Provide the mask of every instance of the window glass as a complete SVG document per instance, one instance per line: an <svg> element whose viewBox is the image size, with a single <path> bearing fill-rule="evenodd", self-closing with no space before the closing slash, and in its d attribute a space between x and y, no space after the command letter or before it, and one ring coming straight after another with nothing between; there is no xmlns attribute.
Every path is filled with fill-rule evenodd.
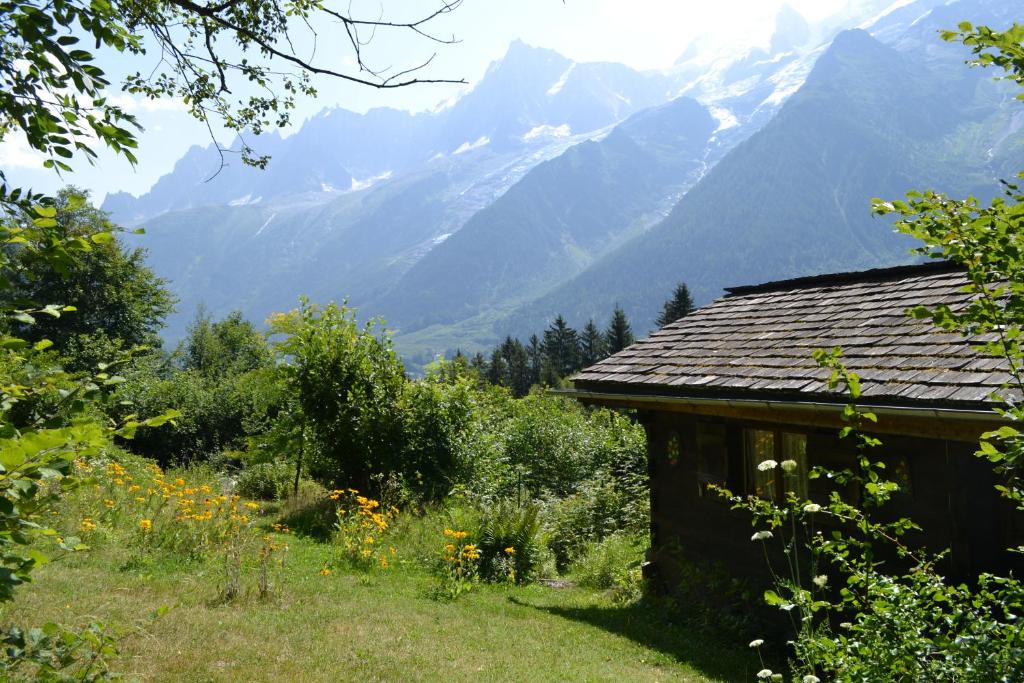
<svg viewBox="0 0 1024 683"><path fill-rule="evenodd" d="M808 487L809 473L807 453L807 443L806 434L782 433L782 461L796 461L796 468L788 472L783 469L783 476L786 491L795 493L799 497L805 500L808 496Z"/></svg>
<svg viewBox="0 0 1024 683"><path fill-rule="evenodd" d="M772 468L764 470L759 469L759 465L765 461L775 459L775 432L766 430L746 429L744 433L744 443L747 466L747 492L760 497L772 499L776 496L775 481L776 470Z"/></svg>
<svg viewBox="0 0 1024 683"><path fill-rule="evenodd" d="M725 487L728 467L727 437L725 425L698 423L696 427L697 443L697 467L698 491L700 495L717 495L707 491L709 483Z"/></svg>

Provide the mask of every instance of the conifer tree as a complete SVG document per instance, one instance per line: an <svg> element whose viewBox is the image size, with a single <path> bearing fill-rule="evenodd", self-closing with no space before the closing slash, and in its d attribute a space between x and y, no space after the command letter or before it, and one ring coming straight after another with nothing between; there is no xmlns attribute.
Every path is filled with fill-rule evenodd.
<svg viewBox="0 0 1024 683"><path fill-rule="evenodd" d="M693 311L695 306L687 285L681 281L676 287L671 298L664 303L662 311L656 320L657 327L661 328L684 317Z"/></svg>
<svg viewBox="0 0 1024 683"><path fill-rule="evenodd" d="M635 339L629 322L622 308L616 305L608 328L605 333L605 338L606 350L609 355L615 354L634 343Z"/></svg>
<svg viewBox="0 0 1024 683"><path fill-rule="evenodd" d="M578 334L574 329L569 326L563 316L559 315L545 332L542 347L546 363L551 365L551 371L560 378L567 377L580 368L580 348Z"/></svg>
<svg viewBox="0 0 1024 683"><path fill-rule="evenodd" d="M487 379L491 384L503 386L508 386L508 379L507 366L504 358L502 355L500 345L492 351L486 374Z"/></svg>
<svg viewBox="0 0 1024 683"><path fill-rule="evenodd" d="M526 350L519 340L508 336L501 346L501 353L506 366L506 377L509 387L515 396L520 397L527 395L533 383L530 376L529 363Z"/></svg>
<svg viewBox="0 0 1024 683"><path fill-rule="evenodd" d="M605 341L601 333L592 319L584 327L581 338L581 362L583 367L587 367L604 359L608 355L604 352L606 347Z"/></svg>
<svg viewBox="0 0 1024 683"><path fill-rule="evenodd" d="M529 377L531 386L540 382L541 378L541 372L544 361L543 351L541 342L537 335L532 334L525 349L527 353Z"/></svg>

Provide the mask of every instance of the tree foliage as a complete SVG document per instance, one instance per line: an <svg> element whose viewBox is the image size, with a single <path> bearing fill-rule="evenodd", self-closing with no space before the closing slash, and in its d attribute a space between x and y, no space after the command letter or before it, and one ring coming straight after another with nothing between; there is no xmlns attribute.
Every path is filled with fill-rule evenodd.
<svg viewBox="0 0 1024 683"><path fill-rule="evenodd" d="M173 308L174 300L163 279L157 277L145 264L145 250L126 249L115 235L116 227L110 223L106 214L89 204L87 195L73 188L64 188L55 199L55 215L51 238L70 243L88 244L89 248L73 257L47 258L21 245L11 248L9 287L0 293L0 299L13 306L42 302L74 309L73 313L59 316L48 315L34 316L14 323L14 332L32 343L48 339L78 366L97 360L88 352L93 343L111 349L161 345L157 333ZM16 222L30 219L24 215L7 220Z"/></svg>
<svg viewBox="0 0 1024 683"><path fill-rule="evenodd" d="M664 303L663 307L656 320L656 325L661 328L688 315L694 310L695 306L688 287L685 283L680 282L676 287L671 298Z"/></svg>
<svg viewBox="0 0 1024 683"><path fill-rule="evenodd" d="M388 475L399 470L400 421L396 407L401 397L405 380L403 365L393 351L389 335L374 321L361 328L352 309L332 303L322 307L303 300L300 308L284 314L277 314L269 320L272 334L279 335L273 345L281 362L280 369L288 391L294 396L301 415L301 428L308 431L315 444L314 457L309 464L311 474L328 483L371 491L373 474Z"/></svg>

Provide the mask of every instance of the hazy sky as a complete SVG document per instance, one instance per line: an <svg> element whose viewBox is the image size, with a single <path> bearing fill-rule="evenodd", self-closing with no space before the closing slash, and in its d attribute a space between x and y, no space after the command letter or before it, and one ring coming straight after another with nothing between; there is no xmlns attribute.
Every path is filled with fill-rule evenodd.
<svg viewBox="0 0 1024 683"><path fill-rule="evenodd" d="M372 65L404 67L420 63L436 51L430 74L436 77L464 78L471 85L483 75L489 63L501 57L514 39L557 51L577 61L614 61L639 69L668 68L692 41L699 39L701 45L745 47L767 43L774 27L774 17L785 0L564 0L466 0L458 10L431 23L434 33L458 38L462 42L442 46L404 34L377 34L364 55ZM209 133L176 102L139 100L114 90L125 106L135 112L146 131L140 135L139 165L134 169L124 160L103 152L95 168L80 160L73 164L76 173L60 178L40 168L40 161L16 134L0 143L0 165L14 182L51 192L68 181L91 190L99 202L106 192L121 190L142 194L194 144L209 145ZM292 119L298 124L325 107L340 106L360 112L377 105L416 110L428 109L460 93L460 85L423 85L384 92L342 83L333 79L319 79L317 99L302 101ZM317 54L321 62L349 66L354 62L347 41L335 25L317 25ZM850 10L853 3L840 0L788 0L788 4L813 23ZM432 0L383 0L385 17L396 20L412 17L435 5ZM100 64L112 75L151 70L156 62L152 57L127 58L115 54ZM354 1L354 14L375 18L382 10L382 2ZM311 36L299 36L299 50L312 48Z"/></svg>

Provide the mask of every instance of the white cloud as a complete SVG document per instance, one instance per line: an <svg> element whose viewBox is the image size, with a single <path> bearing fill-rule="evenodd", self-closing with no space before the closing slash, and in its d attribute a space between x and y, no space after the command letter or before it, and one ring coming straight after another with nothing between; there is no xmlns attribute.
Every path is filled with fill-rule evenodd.
<svg viewBox="0 0 1024 683"><path fill-rule="evenodd" d="M128 93L123 93L119 95L108 96L107 101L111 104L118 106L130 113L141 111L146 112L179 111L185 112L187 108L183 101L171 98L151 99L147 97L136 97Z"/></svg>
<svg viewBox="0 0 1024 683"><path fill-rule="evenodd" d="M23 168L35 170L42 169L45 156L30 147L19 133L0 142L0 168Z"/></svg>

